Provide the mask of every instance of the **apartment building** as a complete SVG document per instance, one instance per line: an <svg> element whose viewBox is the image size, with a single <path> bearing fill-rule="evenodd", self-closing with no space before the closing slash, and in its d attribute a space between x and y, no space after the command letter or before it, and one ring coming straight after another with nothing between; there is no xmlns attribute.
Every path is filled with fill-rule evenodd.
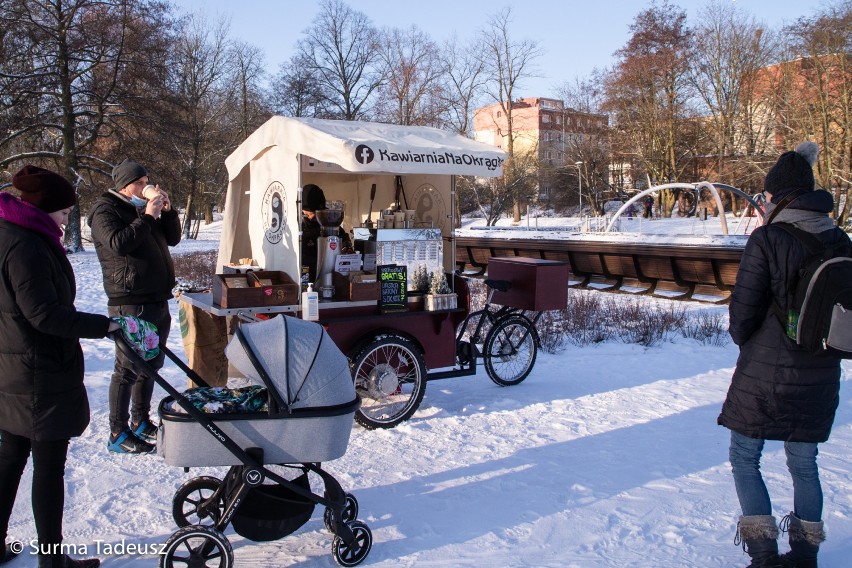
<svg viewBox="0 0 852 568"><path fill-rule="evenodd" d="M576 150L586 137L599 133L607 126L608 120L606 116L580 112L566 107L561 100L549 98L533 97L520 99L512 103L514 146L515 152L524 152L537 149L539 159L550 166L559 167L574 163L576 159ZM500 104L494 104L474 110L474 139L503 148L507 147L508 126L507 119ZM539 187L540 196L546 197L550 191L547 186Z"/></svg>

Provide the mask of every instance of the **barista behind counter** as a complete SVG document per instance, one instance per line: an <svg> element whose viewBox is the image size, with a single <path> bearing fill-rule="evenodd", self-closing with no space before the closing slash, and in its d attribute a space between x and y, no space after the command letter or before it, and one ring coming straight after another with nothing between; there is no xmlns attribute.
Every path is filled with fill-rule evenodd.
<svg viewBox="0 0 852 568"><path fill-rule="evenodd" d="M326 208L326 200L323 190L315 184L306 184L302 190L302 210L303 214L302 223L302 265L309 267L309 282L316 283L316 279L318 255L318 242L322 229L316 218L315 211ZM346 231L341 226L338 231L341 244L341 252L345 254L353 252L351 241Z"/></svg>

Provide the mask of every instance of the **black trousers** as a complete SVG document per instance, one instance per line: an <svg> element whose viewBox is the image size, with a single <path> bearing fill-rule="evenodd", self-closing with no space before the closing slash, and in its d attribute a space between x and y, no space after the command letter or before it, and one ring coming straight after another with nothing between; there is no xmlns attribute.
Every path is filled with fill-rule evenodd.
<svg viewBox="0 0 852 568"><path fill-rule="evenodd" d="M112 433L119 433L127 427L130 418L135 424L149 418L154 382L151 377L137 374L132 364L122 351L116 348L115 364L109 390L110 418L110 429ZM171 317L167 301L153 303L132 305L108 306L109 316L134 316L152 323L157 327L159 338L159 345L164 346L167 340L171 323ZM165 355L161 352L158 356L148 362L154 370L158 370L163 367Z"/></svg>
<svg viewBox="0 0 852 568"><path fill-rule="evenodd" d="M66 460L69 443L68 439L52 441L35 441L0 430L0 535L5 540L8 535L8 526L21 478L30 453L33 459L33 477L31 497L33 514L40 548L45 549L45 545L59 545L62 541L62 524L64 504L64 477Z"/></svg>

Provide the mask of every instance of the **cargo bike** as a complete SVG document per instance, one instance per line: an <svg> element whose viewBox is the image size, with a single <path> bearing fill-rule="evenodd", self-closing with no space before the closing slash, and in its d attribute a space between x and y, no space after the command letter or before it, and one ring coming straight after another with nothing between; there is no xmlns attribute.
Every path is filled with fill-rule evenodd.
<svg viewBox="0 0 852 568"><path fill-rule="evenodd" d="M356 389L363 402L354 419L365 428L390 428L411 417L423 399L427 381L475 375L480 364L494 383L501 386L517 385L529 375L535 363L540 342L536 325L545 311L565 308L567 301L567 266L563 262L519 258L493 258L489 263L490 278L485 279L486 299L481 308L471 312L470 279L454 273L455 289L459 296L457 308L432 312L426 311L376 316L372 307L358 313L355 309L321 315L320 322L327 327L329 334L349 357ZM551 282L545 293L545 283L549 278Z"/></svg>
<svg viewBox="0 0 852 568"><path fill-rule="evenodd" d="M212 388L165 346L160 349L198 386L180 393L143 359L144 349L118 331L112 337L140 373L149 376L169 394L160 401L157 453L170 466L185 467L229 466L223 478L204 476L191 478L176 490L171 513L179 529L166 541L159 559L159 568L231 568L234 564L233 549L224 532L230 524L236 533L254 542L277 540L289 535L309 521L317 505L324 506L323 524L333 534L332 557L341 566L357 566L368 556L372 545L372 534L367 524L357 519L358 503L321 464L340 457L346 452L358 400L350 377L348 362L320 325L294 318L278 318L239 326L226 350L229 362L254 384L239 388ZM321 481L322 492L313 492L311 479Z"/></svg>
<svg viewBox="0 0 852 568"><path fill-rule="evenodd" d="M564 308L567 301L567 264L537 259L494 259L489 271L489 294L485 307L472 313L469 280L458 272L454 248L456 175L465 175L483 179L502 175L503 150L434 128L355 122L273 117L245 140L226 160L229 178L217 264L223 273L216 275L213 294L186 294L186 301L219 317L268 318L279 314L304 316L298 298L303 270L301 234L301 189L310 183L321 187L334 214L320 220L323 227L314 282L322 291L317 320L348 359L361 406L354 415L357 422L368 429L393 427L411 416L420 406L428 380L473 375L481 363L495 383L506 386L522 382L534 366L539 342L535 326L543 310ZM266 295L244 302L246 292L221 284L234 275L253 270L284 274L265 288ZM438 305L415 288L413 278L419 271L442 274L450 287ZM382 268L403 266L407 278L405 287L388 298ZM341 255L337 231L340 224L352 237L354 255ZM338 268L349 268L348 278Z"/></svg>

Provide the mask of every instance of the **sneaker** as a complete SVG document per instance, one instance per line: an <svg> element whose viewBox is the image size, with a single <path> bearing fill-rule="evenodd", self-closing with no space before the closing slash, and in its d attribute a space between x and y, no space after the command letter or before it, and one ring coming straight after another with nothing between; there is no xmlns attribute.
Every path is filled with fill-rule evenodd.
<svg viewBox="0 0 852 568"><path fill-rule="evenodd" d="M109 451L128 454L144 454L154 452L155 446L139 438L130 429L126 429L117 436L110 435L107 446Z"/></svg>
<svg viewBox="0 0 852 568"><path fill-rule="evenodd" d="M142 440L151 444L155 444L157 440L157 425L146 419L137 425L135 424L131 424L131 429L132 433Z"/></svg>

